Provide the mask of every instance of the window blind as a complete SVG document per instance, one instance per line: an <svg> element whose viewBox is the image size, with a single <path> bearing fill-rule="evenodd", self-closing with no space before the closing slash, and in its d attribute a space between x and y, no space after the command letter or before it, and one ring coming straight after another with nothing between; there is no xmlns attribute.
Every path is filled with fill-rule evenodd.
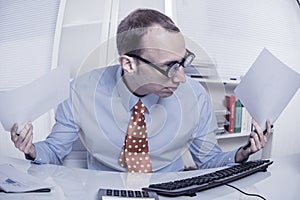
<svg viewBox="0 0 300 200"><path fill-rule="evenodd" d="M0 1L0 91L10 90L28 83L38 78L51 69L52 51L54 39L54 35L56 26L56 21L59 8L59 1L49 0L12 0L8 1Z"/></svg>
<svg viewBox="0 0 300 200"><path fill-rule="evenodd" d="M300 64L299 56L300 48L300 42L299 38L300 32L300 12L296 0L277 0L273 1L265 0L246 0L242 1L234 0L201 0L197 1L189 0L176 0L176 13L177 23L185 35L204 49L216 65L220 77L225 80L232 77L239 77L245 74L256 58L264 47L271 51L276 56L292 68L299 68Z"/></svg>

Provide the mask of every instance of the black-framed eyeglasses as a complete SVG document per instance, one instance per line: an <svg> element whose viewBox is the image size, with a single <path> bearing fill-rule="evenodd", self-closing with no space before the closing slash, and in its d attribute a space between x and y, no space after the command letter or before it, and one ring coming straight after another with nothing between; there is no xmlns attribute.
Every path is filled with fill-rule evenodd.
<svg viewBox="0 0 300 200"><path fill-rule="evenodd" d="M195 57L195 54L190 51L187 48L186 50L186 54L183 59L179 62L180 61L171 61L171 62L167 64L163 64L162 67L159 66L139 56L138 55L129 53L125 54L126 55L137 59L147 64L148 64L160 72L164 75L169 78L172 78L176 73L180 67L181 66L185 68L186 67L190 66ZM166 67L164 70L164 66Z"/></svg>

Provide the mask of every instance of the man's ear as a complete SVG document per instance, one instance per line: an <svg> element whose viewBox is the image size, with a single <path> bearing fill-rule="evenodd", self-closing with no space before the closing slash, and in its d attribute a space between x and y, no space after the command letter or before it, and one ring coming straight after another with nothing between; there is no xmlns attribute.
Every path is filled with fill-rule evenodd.
<svg viewBox="0 0 300 200"><path fill-rule="evenodd" d="M129 72L129 73L133 72L136 68L136 63L134 58L124 55L123 55L119 57L119 62L122 67L122 68L124 71L125 72Z"/></svg>

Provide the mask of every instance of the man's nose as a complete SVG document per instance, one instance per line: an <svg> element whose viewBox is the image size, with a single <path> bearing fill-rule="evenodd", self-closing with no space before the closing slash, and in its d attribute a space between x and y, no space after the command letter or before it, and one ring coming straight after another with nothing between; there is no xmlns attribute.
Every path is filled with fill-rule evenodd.
<svg viewBox="0 0 300 200"><path fill-rule="evenodd" d="M173 77L173 81L175 82L184 83L186 80L184 69L181 65L178 70Z"/></svg>

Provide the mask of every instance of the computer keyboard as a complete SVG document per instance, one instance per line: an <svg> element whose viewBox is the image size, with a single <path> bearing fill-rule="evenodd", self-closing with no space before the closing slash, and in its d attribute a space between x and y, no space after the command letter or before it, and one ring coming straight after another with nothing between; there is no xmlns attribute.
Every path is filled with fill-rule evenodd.
<svg viewBox="0 0 300 200"><path fill-rule="evenodd" d="M194 177L167 182L162 183L152 184L142 190L146 191L150 191L155 192L159 195L172 197L175 196L181 196L183 195L194 196L196 192L202 191L208 189L222 185L242 178L250 175L257 172L265 172L270 164L274 161L267 160L257 160L253 161L249 161L210 173Z"/></svg>

